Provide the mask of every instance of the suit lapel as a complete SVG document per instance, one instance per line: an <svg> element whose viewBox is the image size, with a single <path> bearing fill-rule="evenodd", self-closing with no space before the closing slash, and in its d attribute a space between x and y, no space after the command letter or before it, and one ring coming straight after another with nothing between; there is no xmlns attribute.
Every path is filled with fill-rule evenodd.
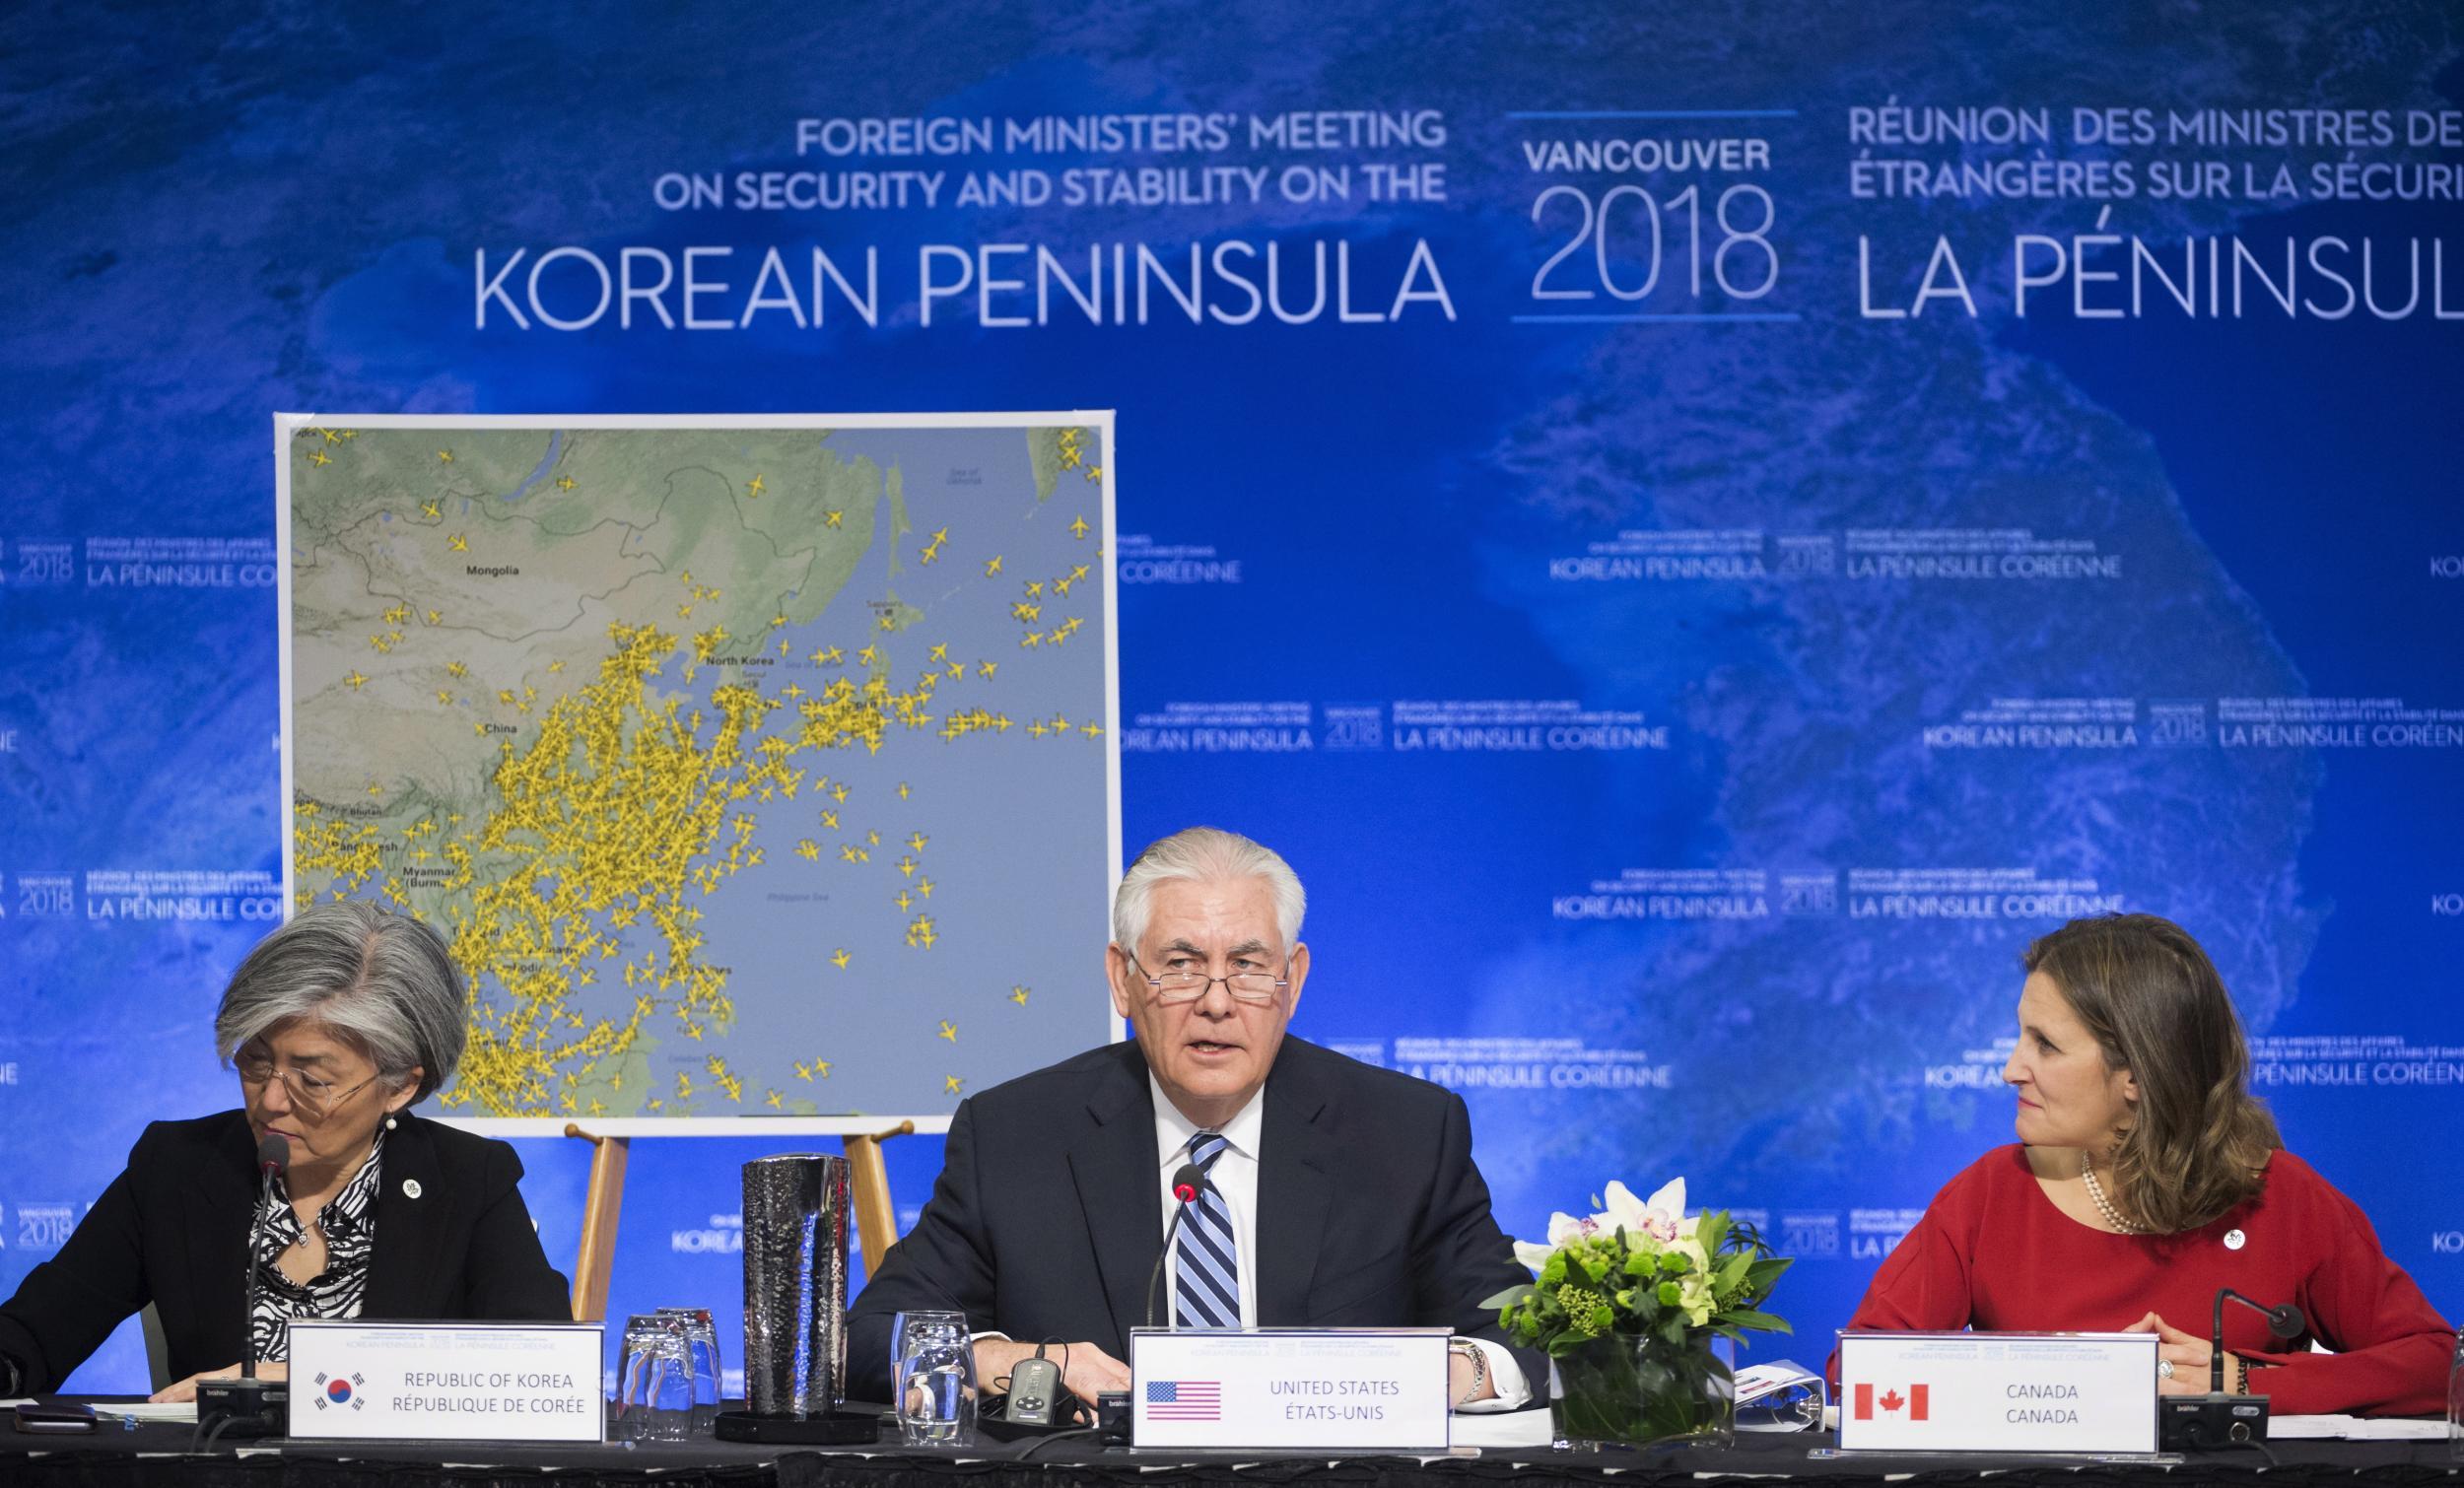
<svg viewBox="0 0 2464 1488"><path fill-rule="evenodd" d="M1162 1219L1152 1104L1145 1080L1145 1065L1133 1043L1127 1043L1128 1057L1113 1065L1086 1105L1094 1125L1069 1151L1068 1160L1116 1331L1115 1352L1125 1359L1129 1328L1144 1323L1148 1278L1161 1250Z"/></svg>
<svg viewBox="0 0 2464 1488"><path fill-rule="evenodd" d="M1266 1085L1257 1222L1257 1317L1261 1325L1307 1325L1306 1298L1325 1240L1336 1146L1325 1117L1327 1100L1310 1067L1311 1047L1287 1039Z"/></svg>
<svg viewBox="0 0 2464 1488"><path fill-rule="evenodd" d="M369 1280L362 1304L362 1316L374 1319L419 1318L437 1315L442 1299L431 1297L438 1246L445 1221L446 1189L440 1180L436 1149L425 1122L405 1115L394 1131L386 1133L378 1188L372 1209L374 1229Z"/></svg>
<svg viewBox="0 0 2464 1488"><path fill-rule="evenodd" d="M246 1347L242 1306L236 1300L225 1306L221 1299L237 1299L245 1287L250 1262L247 1248L257 1188L254 1171L254 1142L242 1114L234 1112L226 1128L215 1137L210 1158L186 1177L200 1218L185 1233L188 1285L184 1290L157 1285L158 1308L164 1312L167 1339L174 1345L192 1344L213 1357L212 1368L241 1357ZM209 1316L199 1315L194 1299L215 1299ZM203 1336L170 1337L184 1326Z"/></svg>

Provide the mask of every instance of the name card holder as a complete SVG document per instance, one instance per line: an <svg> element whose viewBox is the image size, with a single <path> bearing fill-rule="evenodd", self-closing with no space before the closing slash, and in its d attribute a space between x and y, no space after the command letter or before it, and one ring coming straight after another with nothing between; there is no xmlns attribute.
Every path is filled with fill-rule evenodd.
<svg viewBox="0 0 2464 1488"><path fill-rule="evenodd" d="M1445 1451L1449 1447L1448 1329L1438 1328L1349 1329L1262 1328L1249 1330L1132 1329L1130 1342L1133 1444L1138 1447Z"/></svg>
<svg viewBox="0 0 2464 1488"><path fill-rule="evenodd" d="M360 1321L302 1319L290 1323L290 1435L294 1440L515 1441L598 1443L605 1439L605 1402L602 1388L603 1329L599 1324Z"/></svg>
<svg viewBox="0 0 2464 1488"><path fill-rule="evenodd" d="M1839 1336L1839 1443L1842 1451L1985 1452L2038 1454L2155 1454L2157 1450L2157 1336L2148 1333L1842 1332Z"/></svg>

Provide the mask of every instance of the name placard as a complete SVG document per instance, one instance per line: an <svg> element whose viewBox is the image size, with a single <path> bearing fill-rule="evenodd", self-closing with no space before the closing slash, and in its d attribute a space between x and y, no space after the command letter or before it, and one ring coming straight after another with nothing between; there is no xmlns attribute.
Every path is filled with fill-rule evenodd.
<svg viewBox="0 0 2464 1488"><path fill-rule="evenodd" d="M1259 1330L1131 1330L1133 1441L1137 1447L1208 1448L1445 1449L1449 1446L1448 1330L1441 1328Z"/></svg>
<svg viewBox="0 0 2464 1488"><path fill-rule="evenodd" d="M602 1442L606 1420L601 1386L604 1329L596 1324L442 1322L418 1323L301 1319L290 1323L290 1436L296 1439L357 1439Z"/></svg>
<svg viewBox="0 0 2464 1488"><path fill-rule="evenodd" d="M1959 1451L2032 1453L2155 1453L2157 1449L2157 1336L2144 1333L1842 1332L1840 1336L1839 1441L1842 1451Z"/></svg>

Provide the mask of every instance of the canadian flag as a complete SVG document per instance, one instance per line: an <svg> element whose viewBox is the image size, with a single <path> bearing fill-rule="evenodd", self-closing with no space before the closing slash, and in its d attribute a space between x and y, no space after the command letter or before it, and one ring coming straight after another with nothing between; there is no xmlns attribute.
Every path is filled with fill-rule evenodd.
<svg viewBox="0 0 2464 1488"><path fill-rule="evenodd" d="M1930 1387L1925 1384L1909 1384L1904 1396L1894 1387L1887 1387L1878 1396L1872 1384L1858 1384L1855 1387L1854 1420L1876 1420L1877 1407L1885 1414L1895 1414L1905 1407L1909 1421L1929 1420Z"/></svg>

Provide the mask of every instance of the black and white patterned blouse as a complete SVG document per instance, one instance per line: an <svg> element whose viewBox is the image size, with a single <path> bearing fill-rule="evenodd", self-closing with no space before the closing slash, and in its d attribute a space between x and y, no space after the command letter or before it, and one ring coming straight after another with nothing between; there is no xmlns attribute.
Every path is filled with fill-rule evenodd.
<svg viewBox="0 0 2464 1488"><path fill-rule="evenodd" d="M270 1210L260 1210L262 1221L255 1260L260 1290L251 1321L252 1341L259 1360L287 1360L287 1321L294 1318L344 1319L358 1317L366 1288L373 1246L373 1204L379 1187L383 1134L380 1129L375 1147L359 1172L319 1213L316 1222L328 1249L325 1270L302 1284L284 1275L277 1263L282 1254L308 1238L289 1199L284 1179L278 1176L272 1184Z"/></svg>

